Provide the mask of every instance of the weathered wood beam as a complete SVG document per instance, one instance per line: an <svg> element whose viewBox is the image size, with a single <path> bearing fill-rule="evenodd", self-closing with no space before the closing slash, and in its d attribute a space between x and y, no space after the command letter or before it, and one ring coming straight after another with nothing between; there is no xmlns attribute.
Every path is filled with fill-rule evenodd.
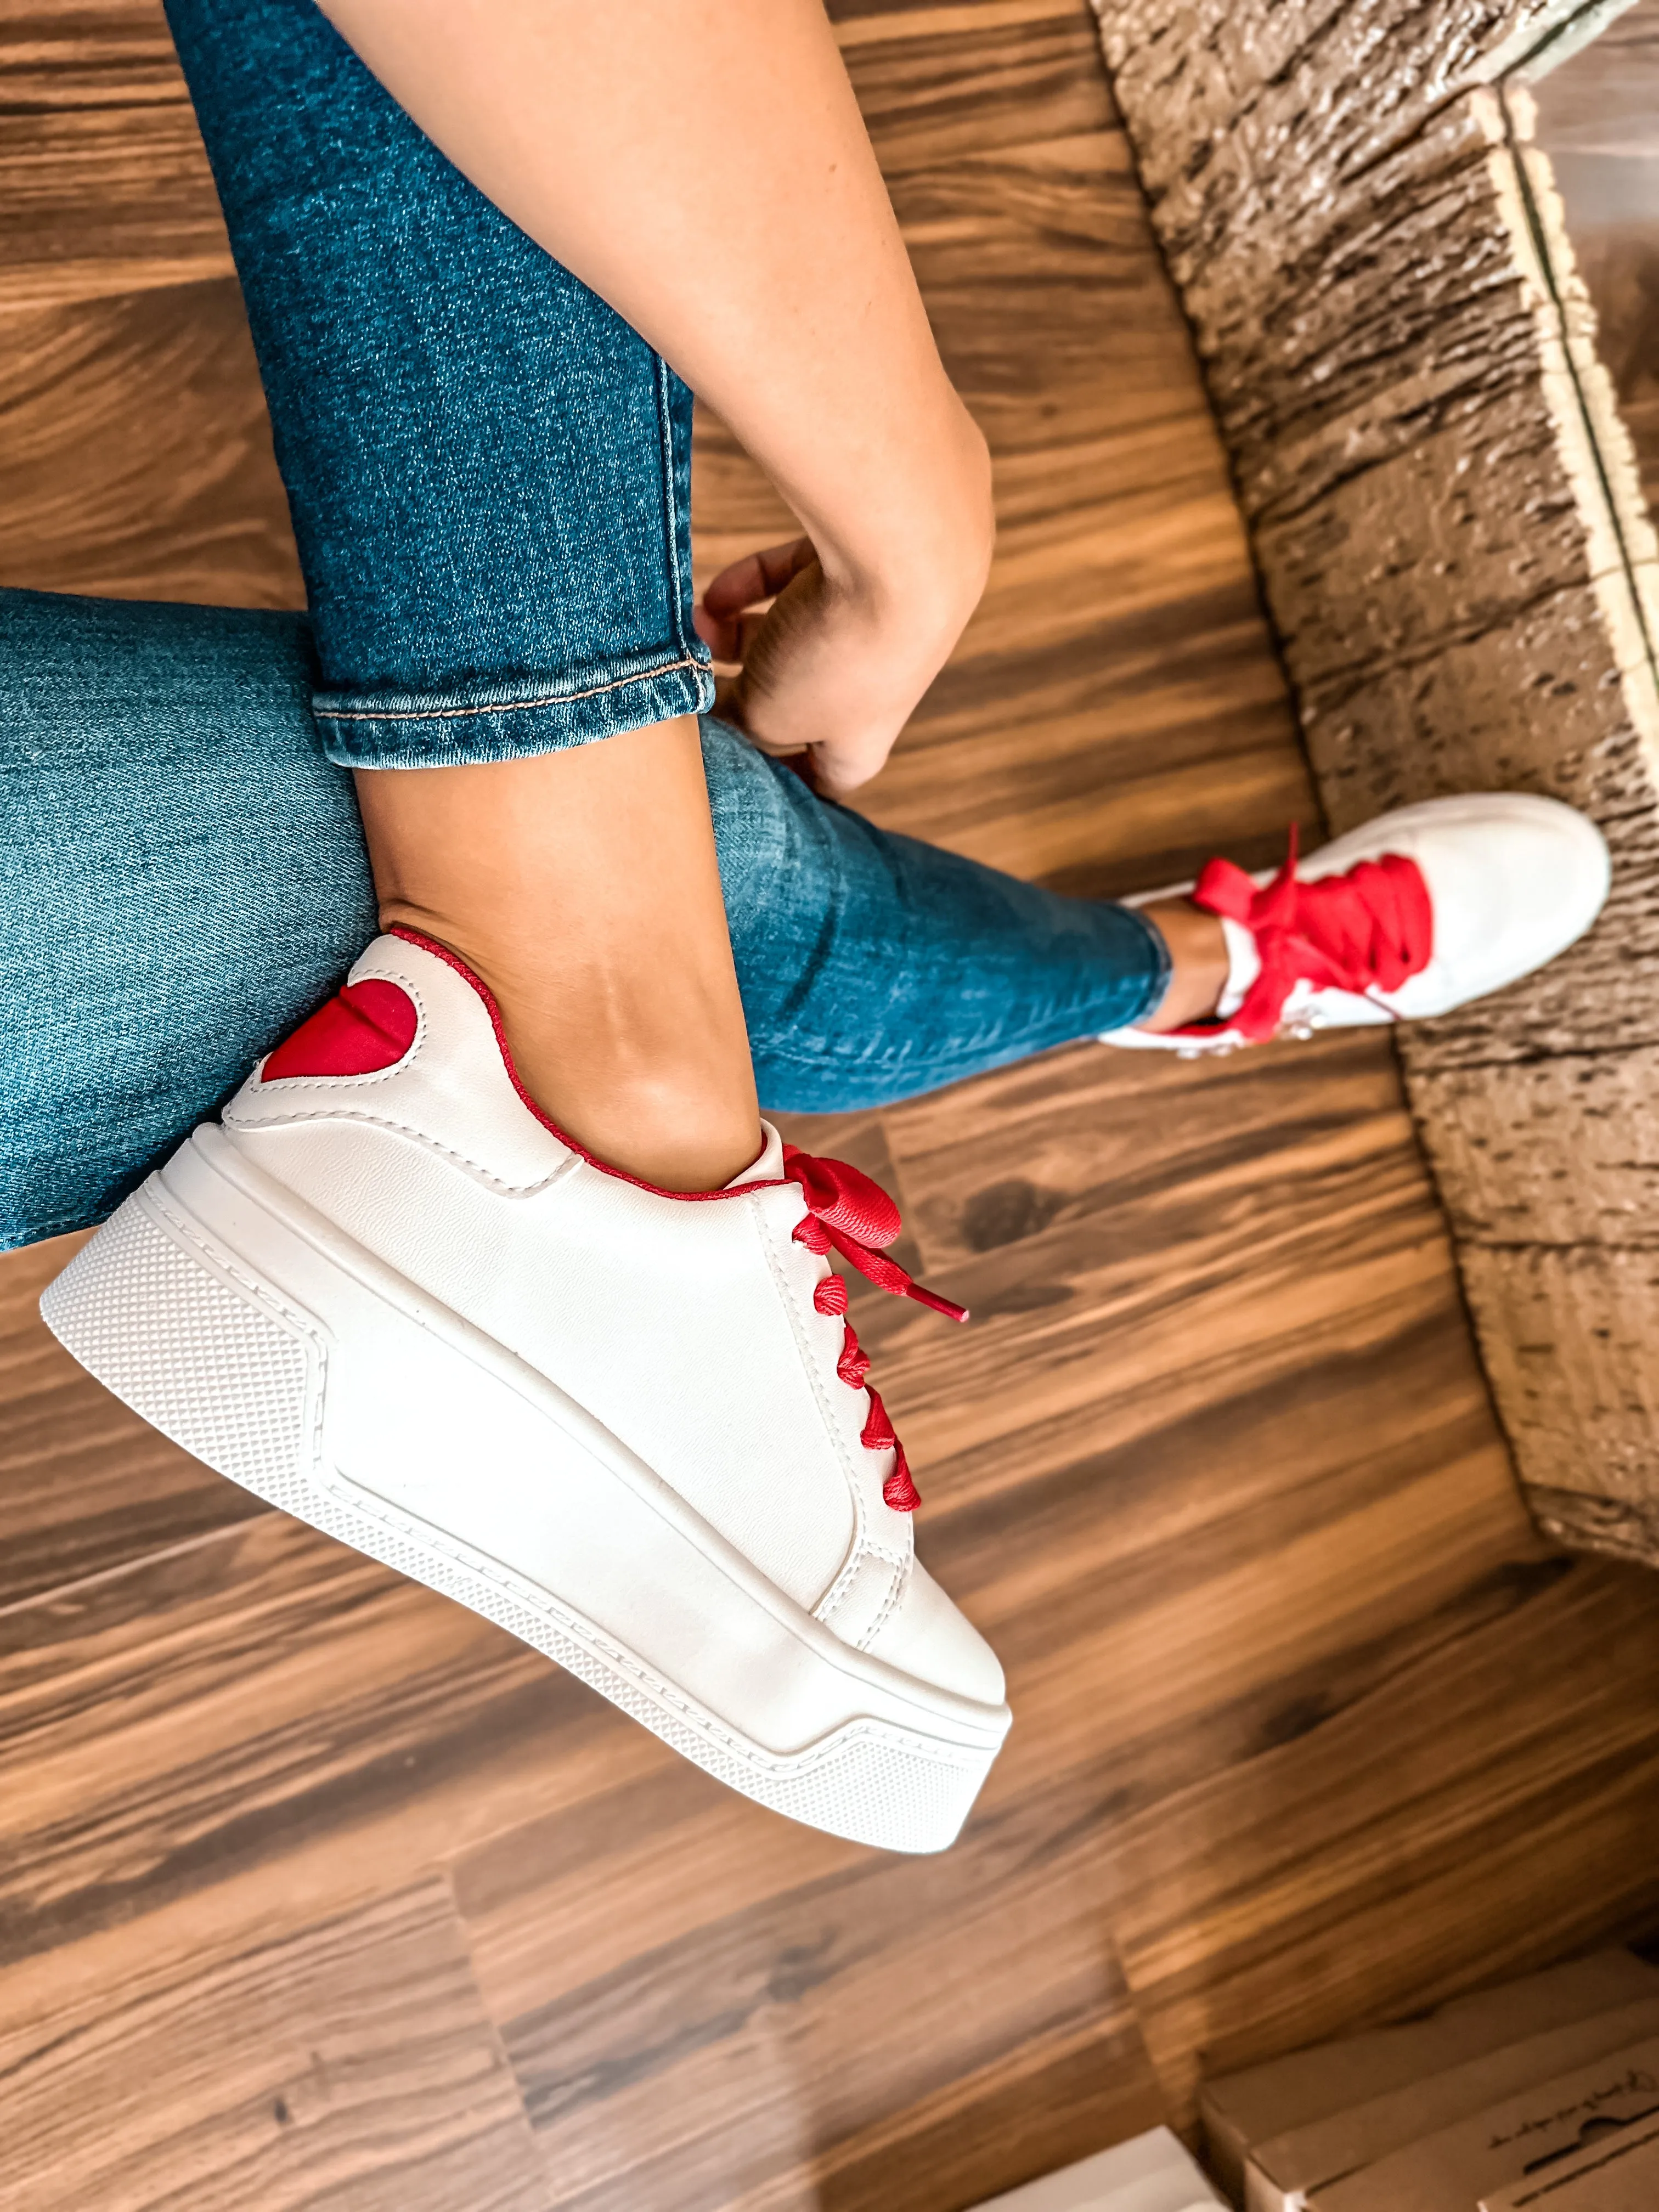
<svg viewBox="0 0 1659 2212"><path fill-rule="evenodd" d="M1620 10L1546 0L1096 0L1105 52L1169 264L1193 325L1332 829L1414 799L1484 787L1545 791L1590 811L1614 847L1615 891L1597 930L1542 975L1401 1039L1409 1093L1448 1209L1493 1392L1538 1519L1564 1541L1659 1561L1659 555L1544 156L1532 142L1528 81Z"/></svg>

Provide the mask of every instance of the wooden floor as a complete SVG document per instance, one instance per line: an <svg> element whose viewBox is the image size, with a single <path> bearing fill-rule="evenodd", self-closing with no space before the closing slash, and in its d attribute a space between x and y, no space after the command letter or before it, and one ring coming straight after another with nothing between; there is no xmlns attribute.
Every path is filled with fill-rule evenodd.
<svg viewBox="0 0 1659 2212"><path fill-rule="evenodd" d="M889 1300L854 1309L927 1491L921 1548L1006 1660L1017 1727L962 1844L941 1860L899 1862L799 1830L729 1795L499 1631L267 1511L145 1431L55 1350L32 1311L64 1243L0 1266L0 2198L15 2212L946 2212L1191 2106L1197 2075L1545 1959L1659 1913L1659 1585L1635 1571L1547 1557L1517 1507L1386 1042L1365 1036L1194 1067L1083 1047L906 1108L813 1130L891 1182L927 1274L976 1310L963 1336ZM1309 797L1187 337L1159 273L1081 0L848 1L834 11L950 362L997 450L1003 540L987 605L872 801L881 817L1077 889L1151 881L1216 842L1265 858ZM9 9L0 62L0 580L84 591L289 605L299 587L244 327L194 130L150 0ZM698 556L706 566L769 533L775 510L711 426L699 457Z"/></svg>

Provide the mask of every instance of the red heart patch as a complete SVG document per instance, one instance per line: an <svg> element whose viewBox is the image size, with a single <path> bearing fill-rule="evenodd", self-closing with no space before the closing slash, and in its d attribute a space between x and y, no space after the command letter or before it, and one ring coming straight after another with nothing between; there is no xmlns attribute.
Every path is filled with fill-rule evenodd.
<svg viewBox="0 0 1659 2212"><path fill-rule="evenodd" d="M344 988L309 1018L267 1057L260 1074L263 1082L296 1077L310 1078L358 1076L385 1071L404 1058L414 1040L418 1024L418 1010L406 990L386 979L372 977Z"/></svg>

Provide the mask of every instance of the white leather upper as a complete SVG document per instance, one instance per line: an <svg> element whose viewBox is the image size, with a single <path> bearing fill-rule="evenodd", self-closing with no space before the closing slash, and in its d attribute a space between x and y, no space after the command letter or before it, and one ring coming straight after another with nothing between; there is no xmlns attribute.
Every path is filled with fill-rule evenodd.
<svg viewBox="0 0 1659 2212"><path fill-rule="evenodd" d="M783 1179L781 1139L769 1126L763 1155L726 1194L686 1198L648 1189L592 1163L555 1134L515 1091L483 998L463 975L418 945L382 936L352 969L351 981L382 976L407 990L420 1014L414 1042L396 1066L364 1076L252 1076L223 1113L224 1127L254 1161L404 1276L525 1359L604 1423L785 1593L849 1643L963 1695L997 1704L1003 1690L994 1656L912 1561L911 1521L881 1496L895 1456L860 1443L869 1399L836 1376L843 1323L816 1311L811 1295L830 1266L792 1237L807 1207L799 1186Z"/></svg>

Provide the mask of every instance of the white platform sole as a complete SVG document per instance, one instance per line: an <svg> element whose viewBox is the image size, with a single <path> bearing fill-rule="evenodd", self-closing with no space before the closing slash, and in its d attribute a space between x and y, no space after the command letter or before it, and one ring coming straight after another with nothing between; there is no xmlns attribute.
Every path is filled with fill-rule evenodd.
<svg viewBox="0 0 1659 2212"><path fill-rule="evenodd" d="M952 1695L851 1649L775 1588L607 1431L535 1370L386 1266L245 1158L219 1127L206 1126L116 1212L42 1296L42 1316L61 1342L104 1385L183 1447L270 1504L465 1604L547 1654L722 1782L789 1817L863 1843L911 1852L941 1850L956 1837L1007 1730L1009 1712Z"/></svg>

